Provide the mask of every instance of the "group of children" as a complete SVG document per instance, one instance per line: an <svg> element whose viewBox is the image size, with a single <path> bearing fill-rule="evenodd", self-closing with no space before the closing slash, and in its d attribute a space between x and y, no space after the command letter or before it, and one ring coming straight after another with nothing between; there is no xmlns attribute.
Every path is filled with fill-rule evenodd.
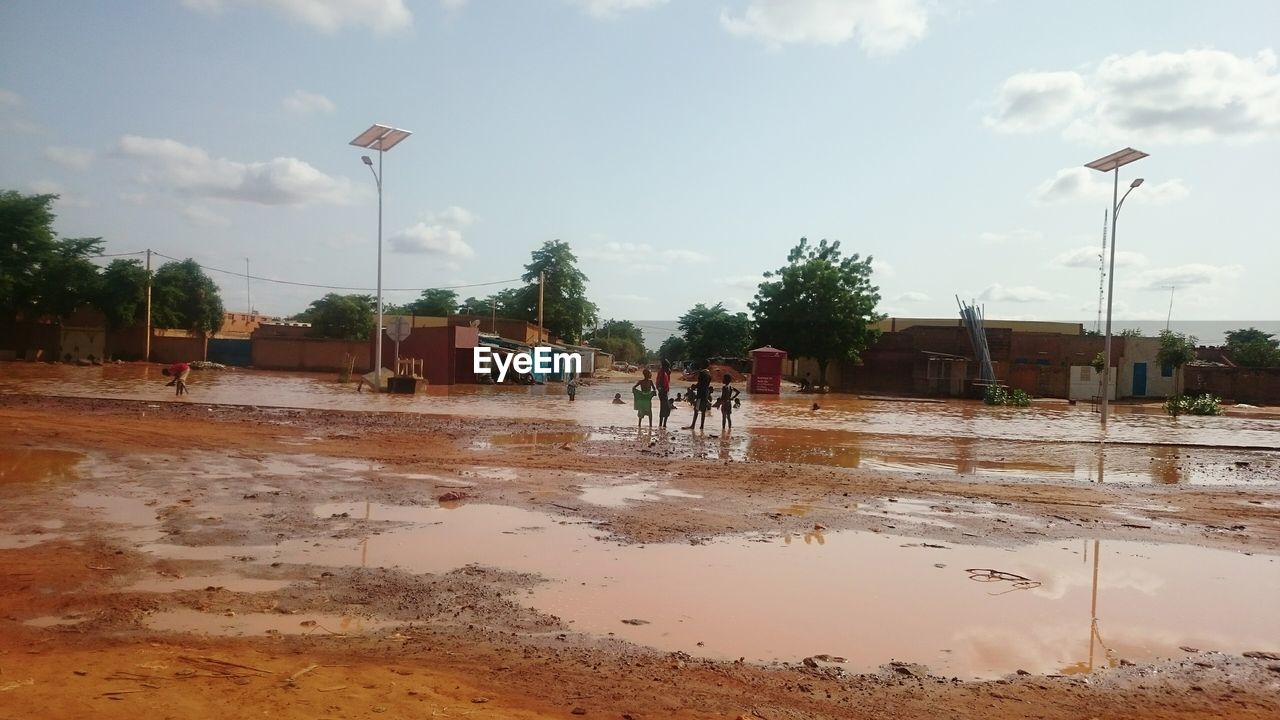
<svg viewBox="0 0 1280 720"><path fill-rule="evenodd" d="M712 402L713 391L710 370L704 369L699 372L696 382L690 386L684 399L693 406L693 420L683 429L704 429L707 412L714 408L720 408L722 419L722 433L732 429L732 410L740 405L740 391L732 385L732 376L726 373L717 398ZM676 403L683 401L679 392L674 398L670 397L671 362L664 359L655 384L650 369L644 369L642 378L632 386L633 406L638 416L637 426L642 427L645 417L649 419L649 428L653 428L652 401L655 396L659 398L659 427L665 428ZM613 404L624 404L619 393L613 399Z"/></svg>

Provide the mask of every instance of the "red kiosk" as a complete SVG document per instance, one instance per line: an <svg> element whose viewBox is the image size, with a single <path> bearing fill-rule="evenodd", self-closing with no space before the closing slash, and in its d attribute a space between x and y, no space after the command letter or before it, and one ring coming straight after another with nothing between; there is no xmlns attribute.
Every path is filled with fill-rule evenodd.
<svg viewBox="0 0 1280 720"><path fill-rule="evenodd" d="M779 394L781 385L783 363L787 356L787 352L767 345L750 351L752 362L752 368L749 389L751 393Z"/></svg>

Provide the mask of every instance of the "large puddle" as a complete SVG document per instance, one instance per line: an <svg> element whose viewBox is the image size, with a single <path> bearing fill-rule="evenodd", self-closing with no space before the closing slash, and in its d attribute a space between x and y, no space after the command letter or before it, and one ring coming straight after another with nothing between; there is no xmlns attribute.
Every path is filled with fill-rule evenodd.
<svg viewBox="0 0 1280 720"><path fill-rule="evenodd" d="M626 396L631 381L600 382L581 388L577 402L567 402L562 385L511 387L463 385L426 387L416 395L356 394L354 384L337 384L334 375L268 372L247 370L194 371L186 400L176 399L165 387L157 366L131 365L84 367L30 363L5 363L0 392L138 399L157 402L192 402L309 408L434 413L473 417L534 418L575 422L588 427L634 427L635 415L629 404L613 405L610 401L616 391ZM1084 405L1043 404L1027 409L992 408L971 400L934 403L908 402L836 394L821 396L787 393L780 396L744 395L742 407L734 413L736 429L766 428L922 437L954 437L1061 442L1095 442L1101 439L1098 415ZM1280 448L1280 419L1261 417L1184 417L1174 420L1147 408L1118 404L1105 436L1109 442ZM691 411L681 406L673 416L673 428L687 422ZM822 407L816 412L810 408L815 401Z"/></svg>
<svg viewBox="0 0 1280 720"><path fill-rule="evenodd" d="M1061 673L1182 655L1184 646L1233 652L1280 649L1280 618L1272 607L1280 592L1280 566L1275 557L1190 547L1090 541L1051 542L1010 550L981 546L945 545L874 533L813 531L792 536L734 536L698 544L618 545L594 526L509 507L466 505L456 509L355 503L319 506L315 514L332 522L334 531L356 531L357 539L306 538L264 547L193 547L153 544L143 549L164 557L402 568L411 572L446 572L471 563L540 574L550 579L521 600L568 620L577 631L613 635L661 649L719 658L793 662L818 654L844 657L849 671L870 670L891 659L923 663L942 673L964 677L993 677L1020 669L1040 673ZM191 630L179 617L165 627ZM214 618L202 624L238 625Z"/></svg>
<svg viewBox="0 0 1280 720"><path fill-rule="evenodd" d="M84 457L78 453L52 449L30 448L2 448L0 452L0 484L33 482L38 481L57 481L73 479L76 474L76 467Z"/></svg>

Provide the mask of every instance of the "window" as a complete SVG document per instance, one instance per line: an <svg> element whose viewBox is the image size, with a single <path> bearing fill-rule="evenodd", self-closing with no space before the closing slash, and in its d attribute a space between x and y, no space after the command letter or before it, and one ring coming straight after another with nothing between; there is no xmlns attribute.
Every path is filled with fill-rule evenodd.
<svg viewBox="0 0 1280 720"><path fill-rule="evenodd" d="M1161 371L1161 377L1168 378L1173 377L1173 367L1171 363L1162 364Z"/></svg>

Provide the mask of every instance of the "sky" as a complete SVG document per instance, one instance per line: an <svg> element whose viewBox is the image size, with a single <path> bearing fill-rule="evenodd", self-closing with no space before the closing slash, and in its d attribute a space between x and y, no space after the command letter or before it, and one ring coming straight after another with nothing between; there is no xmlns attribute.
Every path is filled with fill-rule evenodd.
<svg viewBox="0 0 1280 720"><path fill-rule="evenodd" d="M984 304L988 318L1092 321L1098 309L1100 248L1113 180L1082 165L1126 146L1150 155L1120 171L1121 189L1144 177L1119 214L1114 303L1116 319L1163 320L1170 309L1181 320L1280 320L1280 204L1273 199L1280 182L1280 2L1239 0L1207 12L1204 3L1160 1L1043 3L988 0L146 0L122 4L8 0L0 5L0 189L59 193L56 228L61 235L103 237L107 253L155 252L239 273L301 283L373 289L377 282L377 196L374 179L349 141L374 122L415 132L384 156L383 287L389 302L408 302L420 288L498 283L457 289L461 297L487 295L521 274L532 250L551 238L571 244L602 318L671 320L701 301L744 311L763 272L778 269L799 238L839 240L844 251L873 257L881 312L900 317L956 317L956 296ZM228 309L293 314L328 290L240 278L212 271Z"/></svg>

